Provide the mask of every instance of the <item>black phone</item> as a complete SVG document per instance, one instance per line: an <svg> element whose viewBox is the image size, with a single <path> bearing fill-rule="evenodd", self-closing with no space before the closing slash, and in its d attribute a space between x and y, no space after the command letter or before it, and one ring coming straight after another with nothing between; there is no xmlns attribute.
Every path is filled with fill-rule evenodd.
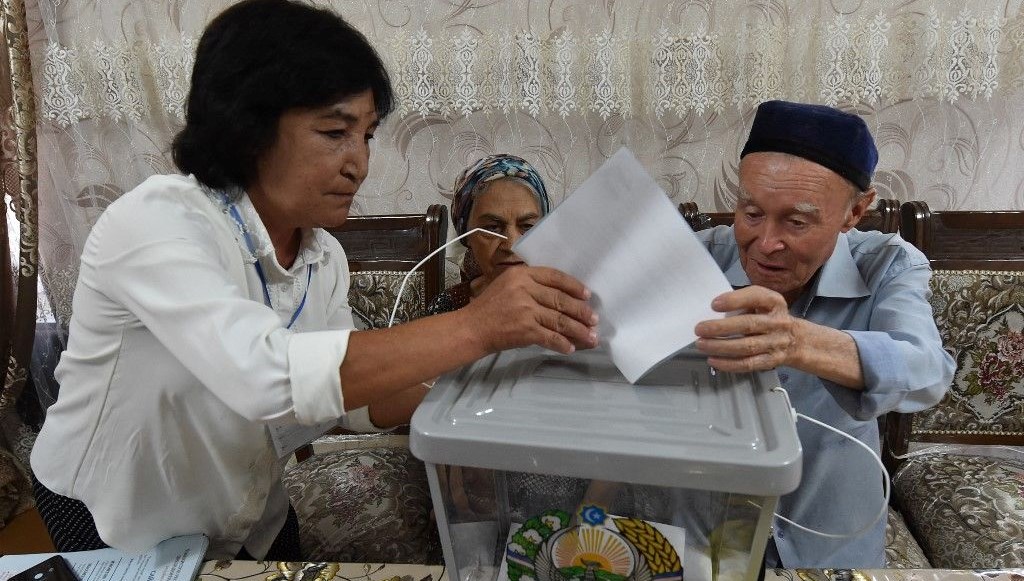
<svg viewBox="0 0 1024 581"><path fill-rule="evenodd" d="M79 581L77 576L63 557L59 555L56 555L28 569L9 578L9 581Z"/></svg>

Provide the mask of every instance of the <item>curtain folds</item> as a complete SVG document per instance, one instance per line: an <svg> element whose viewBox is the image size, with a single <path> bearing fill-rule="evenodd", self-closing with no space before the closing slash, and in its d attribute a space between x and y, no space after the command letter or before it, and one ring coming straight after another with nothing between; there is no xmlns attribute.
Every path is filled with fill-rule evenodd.
<svg viewBox="0 0 1024 581"><path fill-rule="evenodd" d="M1 367L0 415L11 408L21 392L27 377L35 331L38 263L37 210L38 175L36 141L36 103L33 86L25 5L24 0L0 0L0 23L5 41L0 53L3 57L0 78L4 85L0 92L0 136L2 140L0 167L3 179L3 194L17 218L18 229L17 259L12 268L4 268L4 276L12 275L3 286L11 292L5 299L4 306L12 310L4 314L4 327L0 345L6 364Z"/></svg>

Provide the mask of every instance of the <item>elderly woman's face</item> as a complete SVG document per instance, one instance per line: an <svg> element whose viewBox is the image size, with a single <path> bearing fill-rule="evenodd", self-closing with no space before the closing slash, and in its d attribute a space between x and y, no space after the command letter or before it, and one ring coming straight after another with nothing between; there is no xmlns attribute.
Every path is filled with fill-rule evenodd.
<svg viewBox="0 0 1024 581"><path fill-rule="evenodd" d="M367 174L369 155L369 143L377 127L378 119L372 92L367 90L332 105L313 109L294 109L285 111L279 121L276 142L257 160L257 180L246 189L268 228L273 224L288 228L338 227L346 220L355 194Z"/></svg>
<svg viewBox="0 0 1024 581"><path fill-rule="evenodd" d="M532 191L524 183L509 179L500 179L489 183L486 190L475 197L468 222L468 229L481 228L506 236L506 240L485 234L477 233L469 237L469 248L480 267L482 275L488 283L505 270L523 263L522 259L513 253L510 247L540 219L540 208Z"/></svg>

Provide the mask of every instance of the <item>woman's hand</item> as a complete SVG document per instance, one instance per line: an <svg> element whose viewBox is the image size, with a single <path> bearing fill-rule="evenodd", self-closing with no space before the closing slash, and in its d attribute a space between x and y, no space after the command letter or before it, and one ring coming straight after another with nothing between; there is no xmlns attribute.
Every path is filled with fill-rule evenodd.
<svg viewBox="0 0 1024 581"><path fill-rule="evenodd" d="M598 317L587 303L591 293L581 283L572 277L554 269L539 267L518 266L499 275L481 294L462 310L472 317L473 328L479 331L481 340L488 351L493 352L535 344L565 354L571 353L577 348L594 348L598 342L597 329Z"/></svg>
<svg viewBox="0 0 1024 581"><path fill-rule="evenodd" d="M423 318L390 328L352 332L349 337L346 354L339 371L345 409L350 410L386 399L411 386L472 362L497 351L536 344L566 354L578 348L591 348L597 345L597 317L586 302L590 293L576 279L552 269L517 266L498 276L483 293L463 308L452 312ZM376 419L384 420L379 412Z"/></svg>

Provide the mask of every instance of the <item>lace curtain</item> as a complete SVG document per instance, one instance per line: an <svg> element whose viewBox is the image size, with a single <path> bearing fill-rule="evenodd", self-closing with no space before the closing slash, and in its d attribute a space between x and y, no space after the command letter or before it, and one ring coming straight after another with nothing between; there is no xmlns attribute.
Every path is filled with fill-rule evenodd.
<svg viewBox="0 0 1024 581"><path fill-rule="evenodd" d="M430 9L414 22L381 30L379 25L389 23L383 10L368 22L374 41L390 65L398 95L397 115L465 116L488 111L563 118L593 113L602 119L716 113L747 108L765 100L784 97L833 105L860 102L871 105L928 97L952 103L962 99L991 98L1000 90L1011 92L1024 86L1024 16L1006 16L1004 10L972 6L955 12L929 5L914 11L871 12L863 7L848 15L835 6L830 10L803 10L804 6L728 0L707 5L704 11L681 11L675 21L657 17L672 2L633 3L632 10L607 7L607 14L592 8L588 17L561 22L557 28L540 32L523 19L496 19L487 26L476 19L494 17L493 10L466 8L466 19L446 15L443 27L428 32ZM63 127L94 116L137 122L157 109L181 123L197 32L180 35L156 38L72 38L62 42L50 38L45 50L43 107L45 118ZM734 17L719 24L715 18L723 13ZM145 86L149 74L154 85L149 95ZM634 24L617 27L616 19Z"/></svg>
<svg viewBox="0 0 1024 581"><path fill-rule="evenodd" d="M366 34L388 63L399 97L398 108L376 135L369 177L354 205L354 213L423 212L430 203L449 203L454 178L465 165L488 152L507 151L522 155L539 167L557 204L620 146L630 146L674 202L694 201L707 210L729 209L735 198L738 155L756 104L771 97L833 104L864 115L880 144L881 160L876 179L881 196L924 200L937 209L1024 209L1024 19L1019 0L990 3L908 0L897 4L875 0L659 0L644 2L576 0L481 0L458 2L449 0L317 1L334 8ZM106 205L153 173L173 171L168 144L181 123L195 43L205 23L230 2L223 0L27 0L31 54L39 117L39 237L43 266L41 274L55 321L66 326L81 247L90 228Z"/></svg>

